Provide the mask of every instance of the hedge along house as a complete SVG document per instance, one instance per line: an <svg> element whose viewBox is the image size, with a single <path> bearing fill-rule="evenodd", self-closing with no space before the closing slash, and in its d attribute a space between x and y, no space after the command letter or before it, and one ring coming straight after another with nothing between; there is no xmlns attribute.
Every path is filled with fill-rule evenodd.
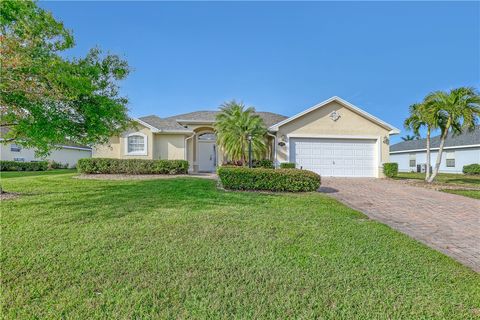
<svg viewBox="0 0 480 320"><path fill-rule="evenodd" d="M325 176L366 177L382 177L382 163L388 162L389 154L389 135L400 133L397 129L344 100L338 97L333 97L298 114L288 118L271 112L256 112L264 121L268 129L267 139L269 148L266 157L274 161L277 166L283 162L294 162L298 168L308 169ZM120 136L112 137L108 145L94 147L93 157L156 159L184 159L189 161L191 172L214 172L227 158L216 144L216 137L214 129L215 118L219 111L200 111L164 118L160 118L154 115L134 119L136 127L125 132Z"/></svg>

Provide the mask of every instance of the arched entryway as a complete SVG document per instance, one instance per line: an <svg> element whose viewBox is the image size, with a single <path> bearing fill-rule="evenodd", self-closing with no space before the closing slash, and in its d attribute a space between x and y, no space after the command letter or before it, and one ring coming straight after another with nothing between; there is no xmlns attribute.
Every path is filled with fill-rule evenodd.
<svg viewBox="0 0 480 320"><path fill-rule="evenodd" d="M205 132L200 132L197 136L197 154L198 172L215 172L216 168L217 159L217 155L216 136L214 132L209 131Z"/></svg>

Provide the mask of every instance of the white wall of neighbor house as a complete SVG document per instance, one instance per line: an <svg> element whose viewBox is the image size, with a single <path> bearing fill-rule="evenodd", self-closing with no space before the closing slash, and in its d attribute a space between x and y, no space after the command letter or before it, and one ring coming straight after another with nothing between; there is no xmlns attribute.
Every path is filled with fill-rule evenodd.
<svg viewBox="0 0 480 320"><path fill-rule="evenodd" d="M475 147L473 148L445 149L443 153L439 172L446 173L462 173L463 166L475 163L480 163L480 147ZM417 170L416 165L426 163L426 151L409 152L395 153L390 153L390 161L398 163L400 172L412 172ZM431 152L431 166L434 167L438 153L436 150Z"/></svg>
<svg viewBox="0 0 480 320"><path fill-rule="evenodd" d="M43 158L35 156L35 152L33 149L23 148L20 147L20 151L11 151L14 150L18 150L15 144L12 149L12 144L0 144L0 160L17 161L22 161L26 162L46 160L50 160L64 164L68 164L71 168L76 166L79 159L85 158L89 158L92 156L92 152L89 150L84 150L73 148L69 148L67 147L59 149L53 150L49 156Z"/></svg>

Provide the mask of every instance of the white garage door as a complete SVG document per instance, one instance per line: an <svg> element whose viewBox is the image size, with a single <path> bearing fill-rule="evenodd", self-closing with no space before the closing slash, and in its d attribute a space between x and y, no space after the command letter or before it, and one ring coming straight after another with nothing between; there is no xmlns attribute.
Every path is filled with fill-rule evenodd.
<svg viewBox="0 0 480 320"><path fill-rule="evenodd" d="M297 167L313 171L323 176L346 177L376 177L376 140L340 139L300 138L292 138L290 141L290 161L296 163Z"/></svg>

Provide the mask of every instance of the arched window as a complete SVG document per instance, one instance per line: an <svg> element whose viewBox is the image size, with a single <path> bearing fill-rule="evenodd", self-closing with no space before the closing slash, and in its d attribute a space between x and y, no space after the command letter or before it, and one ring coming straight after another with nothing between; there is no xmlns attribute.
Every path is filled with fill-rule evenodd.
<svg viewBox="0 0 480 320"><path fill-rule="evenodd" d="M203 141L215 141L216 139L216 137L214 133L203 133L198 136L198 140Z"/></svg>
<svg viewBox="0 0 480 320"><path fill-rule="evenodd" d="M147 137L144 133L136 132L138 133L133 133L129 134L126 138L126 154L129 155L147 155Z"/></svg>

